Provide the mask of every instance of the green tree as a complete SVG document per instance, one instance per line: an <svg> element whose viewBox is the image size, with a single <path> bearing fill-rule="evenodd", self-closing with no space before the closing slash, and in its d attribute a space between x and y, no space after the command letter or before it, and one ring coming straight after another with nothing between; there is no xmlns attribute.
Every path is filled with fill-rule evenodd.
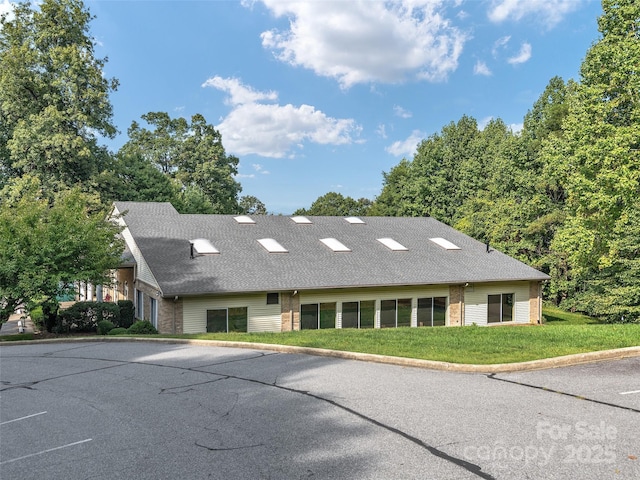
<svg viewBox="0 0 640 480"><path fill-rule="evenodd" d="M294 215L331 216L367 216L372 204L370 200L363 198L356 200L349 196L345 197L342 194L334 192L330 192L315 200L309 209L299 209L294 212Z"/></svg>
<svg viewBox="0 0 640 480"><path fill-rule="evenodd" d="M237 173L238 158L226 154L220 133L199 114L192 116L190 124L185 118L172 119L166 112L152 112L141 116L153 130L142 127L134 121L128 131L129 141L120 149L120 154L126 156L136 155L144 159L176 183L175 203L177 209L183 213L235 213L239 210L238 197L242 187L234 178Z"/></svg>
<svg viewBox="0 0 640 480"><path fill-rule="evenodd" d="M252 214L263 215L267 214L267 210L265 204L258 199L257 197L253 196L244 196L240 198L238 203L239 209L238 213L245 214Z"/></svg>
<svg viewBox="0 0 640 480"><path fill-rule="evenodd" d="M108 97L110 92L117 88L117 80L105 78L103 70L106 60L94 56L94 42L89 33L90 14L80 0L44 0L36 10L31 2L16 4L12 20L4 15L0 22L0 173L4 178L0 183L6 184L8 179L28 174L37 176L48 190L81 183L89 185L88 181L103 168L102 162L108 157L104 148L98 145L98 136L113 137L117 131L112 122L112 108Z"/></svg>
<svg viewBox="0 0 640 480"><path fill-rule="evenodd" d="M557 288L562 297L569 297L565 304L578 309L586 309L588 313L603 315L602 311L594 307L592 297L603 291L611 292L616 279L610 274L633 249L629 246L640 244L640 237L636 229L628 228L630 219L636 219L640 192L640 63L640 3L634 0L603 0L603 15L597 20L601 37L589 50L581 67L581 82L570 87L568 102L568 113L563 124L564 136L548 146L545 153L566 186L567 221L556 233L552 246L558 258L556 275L559 279ZM608 295L609 299L618 298L608 305L612 312L618 312L638 306L637 295L620 296ZM640 286L629 278L630 285L637 290Z"/></svg>
<svg viewBox="0 0 640 480"><path fill-rule="evenodd" d="M0 297L6 302L5 317L17 303L35 302L43 304L48 314L55 315L57 308L57 296L64 293L74 282L85 281L98 285L109 283L109 271L119 266L123 245L117 238L119 228L107 218L108 212L95 195L84 193L77 187L55 193L51 199L43 194L41 183L36 177L25 176L12 182L3 191L0 206Z"/></svg>

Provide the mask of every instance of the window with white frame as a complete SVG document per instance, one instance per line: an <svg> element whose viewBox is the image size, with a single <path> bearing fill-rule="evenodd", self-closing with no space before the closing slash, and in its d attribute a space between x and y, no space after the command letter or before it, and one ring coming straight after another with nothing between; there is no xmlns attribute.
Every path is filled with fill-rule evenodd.
<svg viewBox="0 0 640 480"><path fill-rule="evenodd" d="M157 328L157 303L158 303L156 299L154 298L150 298L150 316L149 320L152 324L153 326Z"/></svg>
<svg viewBox="0 0 640 480"><path fill-rule="evenodd" d="M206 311L207 319L207 332L248 332L248 307L231 307L233 308L228 308L209 310Z"/></svg>
<svg viewBox="0 0 640 480"><path fill-rule="evenodd" d="M335 328L336 310L336 303L322 303L318 304L302 304L300 307L300 327L302 330L307 329L316 329Z"/></svg>
<svg viewBox="0 0 640 480"><path fill-rule="evenodd" d="M504 293L502 294L488 295L488 314L487 319L488 323L494 323L509 322L513 321L514 315L514 293Z"/></svg>
<svg viewBox="0 0 640 480"><path fill-rule="evenodd" d="M375 325L375 316L376 312L375 307L375 300L368 300L364 301L344 302L342 304L342 328L373 328Z"/></svg>
<svg viewBox="0 0 640 480"><path fill-rule="evenodd" d="M140 320L144 320L144 294L141 290L136 290L136 318Z"/></svg>
<svg viewBox="0 0 640 480"><path fill-rule="evenodd" d="M426 298L418 298L417 303L417 327L430 326L444 326L446 323L446 297L428 297Z"/></svg>

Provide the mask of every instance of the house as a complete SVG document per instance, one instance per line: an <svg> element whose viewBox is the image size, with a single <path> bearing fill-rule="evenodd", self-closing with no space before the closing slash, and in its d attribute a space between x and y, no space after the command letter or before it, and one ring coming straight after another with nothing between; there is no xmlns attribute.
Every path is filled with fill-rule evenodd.
<svg viewBox="0 0 640 480"><path fill-rule="evenodd" d="M137 318L149 320L163 333L194 333L212 331L281 331L324 328L368 328L479 325L498 323L538 323L541 319L541 285L548 276L432 218L372 217L307 217L180 214L168 203L115 202L113 213L123 228L122 235L126 243L128 261L117 271L117 298L134 300Z"/></svg>

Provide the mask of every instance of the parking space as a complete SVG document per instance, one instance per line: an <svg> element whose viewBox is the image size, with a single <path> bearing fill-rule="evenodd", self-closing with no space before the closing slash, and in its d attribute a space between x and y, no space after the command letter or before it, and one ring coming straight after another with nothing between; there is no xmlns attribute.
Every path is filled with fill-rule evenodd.
<svg viewBox="0 0 640 480"><path fill-rule="evenodd" d="M21 479L120 478L260 479L277 478L423 479L510 478L636 478L640 476L638 431L640 427L638 384L639 359L515 374L488 375L452 373L312 356L227 348L165 344L86 342L88 343L0 346L0 477Z"/></svg>

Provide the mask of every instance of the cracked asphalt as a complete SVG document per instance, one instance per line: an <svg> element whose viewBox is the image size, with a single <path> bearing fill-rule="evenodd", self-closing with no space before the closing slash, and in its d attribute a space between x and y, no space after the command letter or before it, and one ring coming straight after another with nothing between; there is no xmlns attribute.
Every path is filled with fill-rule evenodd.
<svg viewBox="0 0 640 480"><path fill-rule="evenodd" d="M565 479L640 478L640 357L531 372L490 374L446 372L333 358L242 349L172 344L87 342L68 344L3 345L0 349L0 477L4 479L476 479Z"/></svg>

